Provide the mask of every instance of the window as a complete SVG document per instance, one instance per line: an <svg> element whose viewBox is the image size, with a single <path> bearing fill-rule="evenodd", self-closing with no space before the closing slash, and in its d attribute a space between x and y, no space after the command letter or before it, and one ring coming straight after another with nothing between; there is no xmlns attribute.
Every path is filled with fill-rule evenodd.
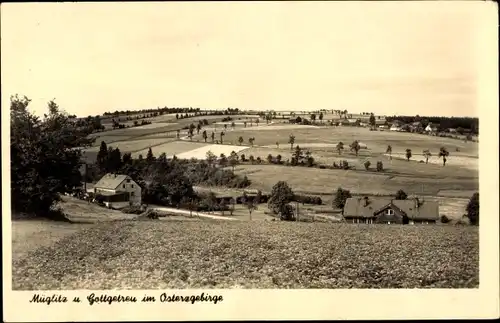
<svg viewBox="0 0 500 323"><path fill-rule="evenodd" d="M123 188L125 188L125 184L123 184Z"/></svg>
<svg viewBox="0 0 500 323"><path fill-rule="evenodd" d="M134 186L135 185L131 184L131 188L134 188Z"/></svg>
<svg viewBox="0 0 500 323"><path fill-rule="evenodd" d="M385 213L387 215L394 215L394 210L390 209L387 209Z"/></svg>
<svg viewBox="0 0 500 323"><path fill-rule="evenodd" d="M130 183L130 179L127 179L126 182L129 183Z"/></svg>
<svg viewBox="0 0 500 323"><path fill-rule="evenodd" d="M134 192L132 192L131 191L130 196L134 196Z"/></svg>

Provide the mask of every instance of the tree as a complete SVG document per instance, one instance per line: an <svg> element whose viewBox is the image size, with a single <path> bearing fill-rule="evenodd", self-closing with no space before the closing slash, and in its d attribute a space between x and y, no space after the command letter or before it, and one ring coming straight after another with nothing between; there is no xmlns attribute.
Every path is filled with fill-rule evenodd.
<svg viewBox="0 0 500 323"><path fill-rule="evenodd" d="M256 138L252 137L248 139L249 142L252 147L253 147L255 139Z"/></svg>
<svg viewBox="0 0 500 323"><path fill-rule="evenodd" d="M406 156L408 162L412 156L412 152L411 149L406 149Z"/></svg>
<svg viewBox="0 0 500 323"><path fill-rule="evenodd" d="M350 150L355 152L355 155L358 156L358 151L359 153L360 147L359 143L356 139L350 146Z"/></svg>
<svg viewBox="0 0 500 323"><path fill-rule="evenodd" d="M250 163L253 164L254 164L255 160L253 155L250 155L249 158Z"/></svg>
<svg viewBox="0 0 500 323"><path fill-rule="evenodd" d="M148 163L152 163L154 160L155 159L153 154L152 151L151 146L148 150L147 157L146 155L146 160Z"/></svg>
<svg viewBox="0 0 500 323"><path fill-rule="evenodd" d="M231 126L233 130L235 127L235 122L233 122L235 121L231 122Z"/></svg>
<svg viewBox="0 0 500 323"><path fill-rule="evenodd" d="M215 133L213 132L211 132L211 138L212 144L214 142L215 138Z"/></svg>
<svg viewBox="0 0 500 323"><path fill-rule="evenodd" d="M397 191L395 195L395 200L406 200L408 196L406 192L400 189L400 190Z"/></svg>
<svg viewBox="0 0 500 323"><path fill-rule="evenodd" d="M390 159L392 160L392 146L390 145L388 145L386 150L386 154L389 154Z"/></svg>
<svg viewBox="0 0 500 323"><path fill-rule="evenodd" d="M246 161L246 157L245 154L241 154L240 159L243 163L244 162Z"/></svg>
<svg viewBox="0 0 500 323"><path fill-rule="evenodd" d="M276 144L278 150L279 148L279 142L277 140Z"/></svg>
<svg viewBox="0 0 500 323"><path fill-rule="evenodd" d="M352 196L349 190L345 190L340 187L339 187L336 192L335 195L333 202L333 207L339 209L343 209L348 198L351 198Z"/></svg>
<svg viewBox="0 0 500 323"><path fill-rule="evenodd" d="M447 159L448 158L445 158L449 156L449 152L448 151L445 147L441 147L439 153L439 155L438 156L443 158L443 166L445 166Z"/></svg>
<svg viewBox="0 0 500 323"><path fill-rule="evenodd" d="M177 140L178 139L180 138L180 130L177 130L176 133Z"/></svg>
<svg viewBox="0 0 500 323"><path fill-rule="evenodd" d="M247 121L244 121L244 126L246 129L247 125Z"/></svg>
<svg viewBox="0 0 500 323"><path fill-rule="evenodd" d="M277 164L281 164L282 162L282 157L279 153L276 157L276 160Z"/></svg>
<svg viewBox="0 0 500 323"><path fill-rule="evenodd" d="M316 113L315 115L314 113L310 115L310 118L313 123L314 123L314 122L316 119Z"/></svg>
<svg viewBox="0 0 500 323"><path fill-rule="evenodd" d="M291 149L293 149L293 146L295 142L295 136L291 134L290 136L289 134L289 139L288 143L291 144Z"/></svg>
<svg viewBox="0 0 500 323"><path fill-rule="evenodd" d="M209 150L210 151L207 151L206 156L207 164L208 162L209 166L212 166L215 162L217 158L213 152Z"/></svg>
<svg viewBox="0 0 500 323"><path fill-rule="evenodd" d="M224 213L226 209L227 205L226 199L222 198L219 204L219 205L221 212L222 216L226 215Z"/></svg>
<svg viewBox="0 0 500 323"><path fill-rule="evenodd" d="M219 164L221 167L225 167L227 164L227 156L226 158L225 154L221 153L219 159Z"/></svg>
<svg viewBox="0 0 500 323"><path fill-rule="evenodd" d="M198 123L196 127L197 133L198 135L202 127L201 123Z"/></svg>
<svg viewBox="0 0 500 323"><path fill-rule="evenodd" d="M304 158L302 149L297 145L292 155L291 162L292 165L294 166L299 164L303 161L303 157Z"/></svg>
<svg viewBox="0 0 500 323"><path fill-rule="evenodd" d="M374 115L372 112L370 115L369 122L372 128L375 128L376 124L376 120Z"/></svg>
<svg viewBox="0 0 500 323"><path fill-rule="evenodd" d="M207 137L207 132L205 129L202 133L202 136L206 144L207 140L208 136Z"/></svg>
<svg viewBox="0 0 500 323"><path fill-rule="evenodd" d="M268 206L271 211L275 214L279 214L283 212L285 206L293 200L294 194L292 190L285 181L279 181L273 186L268 202Z"/></svg>
<svg viewBox="0 0 500 323"><path fill-rule="evenodd" d="M471 197L466 207L467 215L472 225L479 225L479 194L480 193L476 192Z"/></svg>
<svg viewBox="0 0 500 323"><path fill-rule="evenodd" d="M101 141L101 143L99 151L96 158L96 163L99 168L101 171L102 172L107 172L107 167L108 149L106 143L103 141Z"/></svg>
<svg viewBox="0 0 500 323"><path fill-rule="evenodd" d="M231 153L228 160L229 164L232 167L232 171L234 175L234 167L238 165L239 163L238 159L238 155L235 153Z"/></svg>
<svg viewBox="0 0 500 323"><path fill-rule="evenodd" d="M383 165L382 161L377 161L377 167L376 165L377 171L378 172L382 172L384 168L383 169Z"/></svg>
<svg viewBox="0 0 500 323"><path fill-rule="evenodd" d="M260 156L259 155L256 159L257 164L261 164L262 162L262 160Z"/></svg>
<svg viewBox="0 0 500 323"><path fill-rule="evenodd" d="M341 155L342 150L344 149L344 145L343 142L339 142L336 147L336 151L337 150L339 155Z"/></svg>
<svg viewBox="0 0 500 323"><path fill-rule="evenodd" d="M108 157L107 164L107 168L109 172L117 173L119 170L122 166L122 159L120 150L117 148L110 150Z"/></svg>
<svg viewBox="0 0 500 323"><path fill-rule="evenodd" d="M426 164L428 164L428 160L432 155L430 151L428 150L424 150L423 153L423 155L426 161Z"/></svg>
<svg viewBox="0 0 500 323"><path fill-rule="evenodd" d="M371 163L368 159L366 162L365 160L364 166L366 170L369 170L369 168L371 164Z"/></svg>
<svg viewBox="0 0 500 323"><path fill-rule="evenodd" d="M225 134L222 130L220 133L220 143L223 144L223 137Z"/></svg>
<svg viewBox="0 0 500 323"><path fill-rule="evenodd" d="M273 158L272 154L269 154L267 157L268 164L269 162L270 164L273 162Z"/></svg>
<svg viewBox="0 0 500 323"><path fill-rule="evenodd" d="M258 208L256 199L246 196L246 194L245 194L242 200L243 204L245 205L249 213L249 219L251 222L252 218L252 215L253 211L257 210Z"/></svg>
<svg viewBox="0 0 500 323"><path fill-rule="evenodd" d="M320 122L323 123L323 120L324 116L322 112L320 112L319 117Z"/></svg>
<svg viewBox="0 0 500 323"><path fill-rule="evenodd" d="M67 220L62 212L52 212L53 208L60 200L60 194L74 190L81 187L83 178L80 172L80 168L83 164L81 147L87 147L91 145L93 140L86 138L93 130L93 125L89 124L80 128L68 118L68 114L60 109L53 100L48 103L48 112L42 120L28 111L28 106L31 100L26 97L20 97L16 95L10 97L10 139L11 199L13 215L19 212L45 217L57 220Z"/></svg>
<svg viewBox="0 0 500 323"><path fill-rule="evenodd" d="M238 141L240 146L241 144L242 146L242 144L244 140L242 136L239 136Z"/></svg>

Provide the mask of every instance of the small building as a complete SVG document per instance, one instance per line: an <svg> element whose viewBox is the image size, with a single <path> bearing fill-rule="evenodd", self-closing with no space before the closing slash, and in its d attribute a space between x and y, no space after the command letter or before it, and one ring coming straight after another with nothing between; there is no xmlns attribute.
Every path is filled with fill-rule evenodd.
<svg viewBox="0 0 500 323"><path fill-rule="evenodd" d="M400 127L398 124L393 124L390 128L389 130L392 131L402 131L401 125Z"/></svg>
<svg viewBox="0 0 500 323"><path fill-rule="evenodd" d="M431 133L436 133L438 131L438 127L434 126L433 125L429 123L426 127L425 130L426 132Z"/></svg>
<svg viewBox="0 0 500 323"><path fill-rule="evenodd" d="M99 180L94 186L95 199L100 200L108 207L117 209L132 205L141 205L141 199L142 189L130 176L117 174L108 173Z"/></svg>
<svg viewBox="0 0 500 323"><path fill-rule="evenodd" d="M426 201L417 199L397 200L388 198L366 197L355 197L347 199L343 212L343 216L346 222L351 223L373 223L396 224L429 224L436 223L439 219L439 203L435 201Z"/></svg>

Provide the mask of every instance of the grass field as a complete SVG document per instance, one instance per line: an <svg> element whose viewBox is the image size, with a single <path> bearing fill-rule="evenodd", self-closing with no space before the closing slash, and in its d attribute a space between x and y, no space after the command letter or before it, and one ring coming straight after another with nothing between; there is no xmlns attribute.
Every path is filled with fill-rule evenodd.
<svg viewBox="0 0 500 323"><path fill-rule="evenodd" d="M295 223L260 221L251 222L233 221L122 221L101 224L67 235L51 246L43 246L13 261L13 290L107 289L224 288L456 288L477 288L479 283L478 227L430 226L379 226L318 223Z"/></svg>
<svg viewBox="0 0 500 323"><path fill-rule="evenodd" d="M152 151L155 156L158 156L163 153L166 153L167 157L170 158L174 155L176 155L187 152L207 145L203 143L180 141L172 141L153 147ZM137 158L141 153L145 157L148 151L148 148L132 153L132 158Z"/></svg>

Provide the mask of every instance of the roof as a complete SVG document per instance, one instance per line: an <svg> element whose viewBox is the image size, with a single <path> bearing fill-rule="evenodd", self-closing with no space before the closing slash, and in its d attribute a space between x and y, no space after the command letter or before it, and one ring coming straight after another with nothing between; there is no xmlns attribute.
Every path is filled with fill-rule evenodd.
<svg viewBox="0 0 500 323"><path fill-rule="evenodd" d="M374 212L380 211L391 205L395 208L400 210L407 214L409 219L432 220L438 220L439 216L439 203L435 201L430 201L420 200L421 205L417 208L415 199L397 200L386 198L371 197L368 199L369 203L366 207L364 203L364 198L358 197L353 198L348 198L344 208L344 216L351 217L369 218L374 216Z"/></svg>
<svg viewBox="0 0 500 323"><path fill-rule="evenodd" d="M105 175L94 185L94 188L109 189L115 189L126 179L130 177L126 175L114 174L109 173Z"/></svg>

